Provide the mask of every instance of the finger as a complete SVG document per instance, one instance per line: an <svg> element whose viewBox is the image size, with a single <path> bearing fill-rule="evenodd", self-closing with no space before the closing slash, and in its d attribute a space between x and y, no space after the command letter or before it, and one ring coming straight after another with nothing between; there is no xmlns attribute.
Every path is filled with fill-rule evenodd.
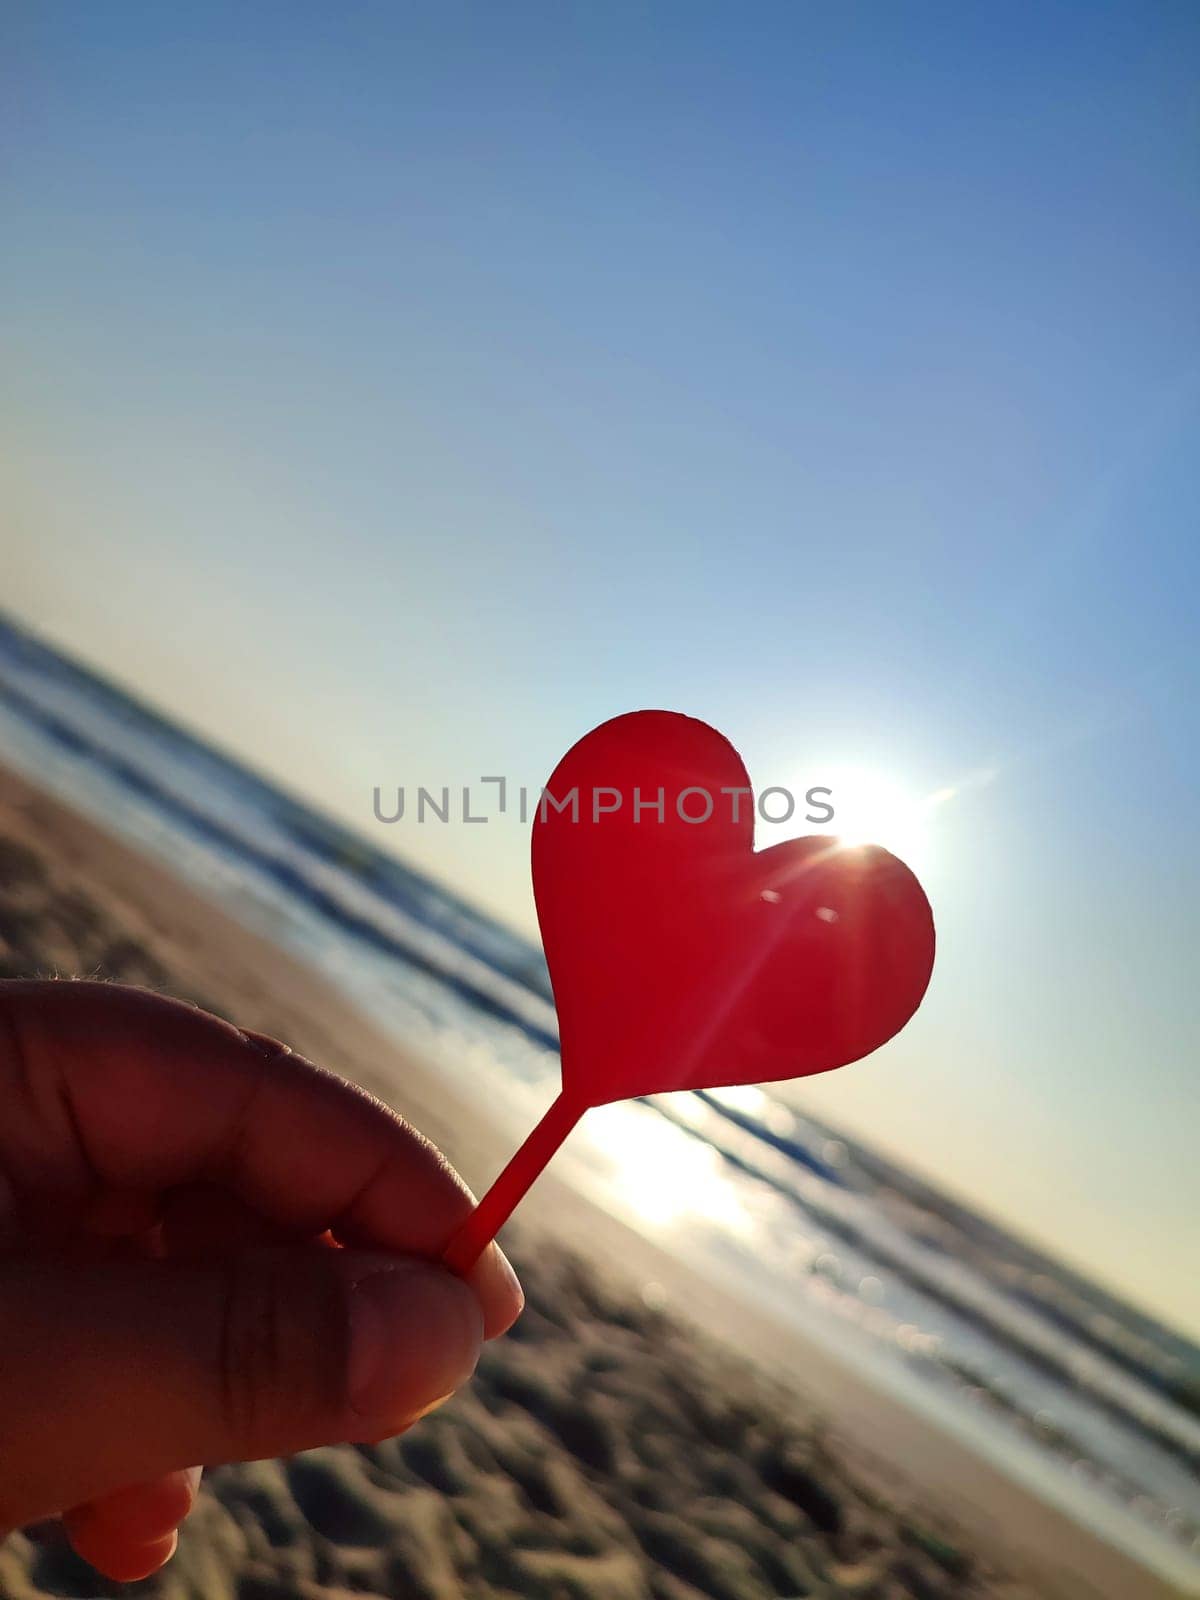
<svg viewBox="0 0 1200 1600"><path fill-rule="evenodd" d="M282 1245L297 1238L296 1232L271 1221L234 1195L213 1184L197 1184L170 1191L161 1205L161 1238L163 1253L174 1259L210 1260L252 1249ZM493 1243L465 1278L477 1291L485 1311L486 1337L491 1338L507 1330L516 1316L511 1307L523 1307L524 1296L512 1267L498 1245ZM327 1229L323 1234L304 1236L314 1245L328 1247L337 1243ZM506 1304L505 1285L510 1291Z"/></svg>
<svg viewBox="0 0 1200 1600"><path fill-rule="evenodd" d="M314 1237L300 1234L270 1219L228 1190L209 1183L188 1185L169 1191L162 1203L161 1239L164 1254L173 1259L206 1260L260 1248L280 1247Z"/></svg>
<svg viewBox="0 0 1200 1600"><path fill-rule="evenodd" d="M109 1577L129 1582L128 1572L169 1541L194 1506L201 1474L200 1467L167 1474L150 1482L127 1487L80 1505L64 1514L62 1523L76 1553Z"/></svg>
<svg viewBox="0 0 1200 1600"><path fill-rule="evenodd" d="M0 982L0 1093L7 1112L0 1128L0 1164L27 1227L59 1227L95 1183L152 1191L211 1180L231 1189L264 1217L302 1235L330 1230L348 1242L435 1260L473 1204L472 1195L435 1147L374 1097L281 1048L269 1047L199 1009L147 992L102 983ZM489 1338L511 1325L523 1305L516 1279L499 1251L491 1251L470 1278L480 1297Z"/></svg>
<svg viewBox="0 0 1200 1600"><path fill-rule="evenodd" d="M483 1320L475 1293L447 1270L422 1262L346 1249L300 1248L250 1253L209 1265L152 1262L62 1266L23 1259L0 1264L0 1404L6 1456L21 1463L20 1482L0 1484L0 1526L14 1526L180 1469L190 1462L254 1459L345 1440L364 1441L396 1432L466 1382L478 1358Z"/></svg>
<svg viewBox="0 0 1200 1600"><path fill-rule="evenodd" d="M106 1187L97 1189L91 1199L84 1225L86 1233L96 1239L125 1239L145 1236L155 1229L160 1219L158 1196L144 1191Z"/></svg>

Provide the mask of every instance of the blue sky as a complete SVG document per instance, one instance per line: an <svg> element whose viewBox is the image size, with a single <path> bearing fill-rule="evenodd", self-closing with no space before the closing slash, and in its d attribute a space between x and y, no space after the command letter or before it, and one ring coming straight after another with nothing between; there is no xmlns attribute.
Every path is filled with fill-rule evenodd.
<svg viewBox="0 0 1200 1600"><path fill-rule="evenodd" d="M877 1058L807 1088L808 1100L1195 1330L1200 1290L1185 1265L1200 1199L1196 1146L1197 758L1197 75L1200 17L1193 5L543 5L32 6L9 20L3 134L4 606L519 925L532 927L526 840L517 827L381 829L371 818L372 785L460 783L497 770L536 785L575 737L609 714L653 703L700 714L733 737L762 786L864 769L907 796L957 791L930 814L919 864L940 921L940 968L919 1019Z"/></svg>

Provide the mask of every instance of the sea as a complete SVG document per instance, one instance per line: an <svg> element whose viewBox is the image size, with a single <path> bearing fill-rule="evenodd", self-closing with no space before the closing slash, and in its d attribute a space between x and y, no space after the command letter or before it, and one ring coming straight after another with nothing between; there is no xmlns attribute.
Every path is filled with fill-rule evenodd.
<svg viewBox="0 0 1200 1600"><path fill-rule="evenodd" d="M913 1411L1181 1588L1200 1595L1200 1347L803 1108L786 1085L663 1096L589 1112L555 1166L625 1222L674 1248L729 1291L780 1315ZM246 924L317 966L384 1029L423 1053L462 1091L485 1098L516 1143L554 1096L558 1081L557 1036L550 984L540 948L372 842L368 827L356 833L0 617L0 759L196 884Z"/></svg>

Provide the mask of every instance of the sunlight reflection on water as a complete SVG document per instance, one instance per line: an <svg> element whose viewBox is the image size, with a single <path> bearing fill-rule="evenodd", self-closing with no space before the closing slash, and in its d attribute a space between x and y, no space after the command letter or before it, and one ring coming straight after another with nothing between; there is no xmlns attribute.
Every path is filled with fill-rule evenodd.
<svg viewBox="0 0 1200 1600"><path fill-rule="evenodd" d="M688 1218L715 1222L741 1237L752 1235L755 1226L718 1151L700 1141L664 1138L662 1124L642 1106L619 1103L595 1108L582 1125L580 1141L590 1146L604 1164L605 1176L616 1185L623 1201L643 1222L666 1231Z"/></svg>

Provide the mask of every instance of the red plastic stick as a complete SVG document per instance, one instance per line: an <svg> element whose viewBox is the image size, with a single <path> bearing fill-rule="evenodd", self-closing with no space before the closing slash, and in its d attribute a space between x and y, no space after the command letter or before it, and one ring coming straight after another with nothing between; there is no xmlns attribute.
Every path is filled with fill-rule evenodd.
<svg viewBox="0 0 1200 1600"><path fill-rule="evenodd" d="M587 1108L584 1102L570 1101L561 1092L495 1181L484 1197L457 1230L443 1253L444 1263L457 1274L466 1275Z"/></svg>

